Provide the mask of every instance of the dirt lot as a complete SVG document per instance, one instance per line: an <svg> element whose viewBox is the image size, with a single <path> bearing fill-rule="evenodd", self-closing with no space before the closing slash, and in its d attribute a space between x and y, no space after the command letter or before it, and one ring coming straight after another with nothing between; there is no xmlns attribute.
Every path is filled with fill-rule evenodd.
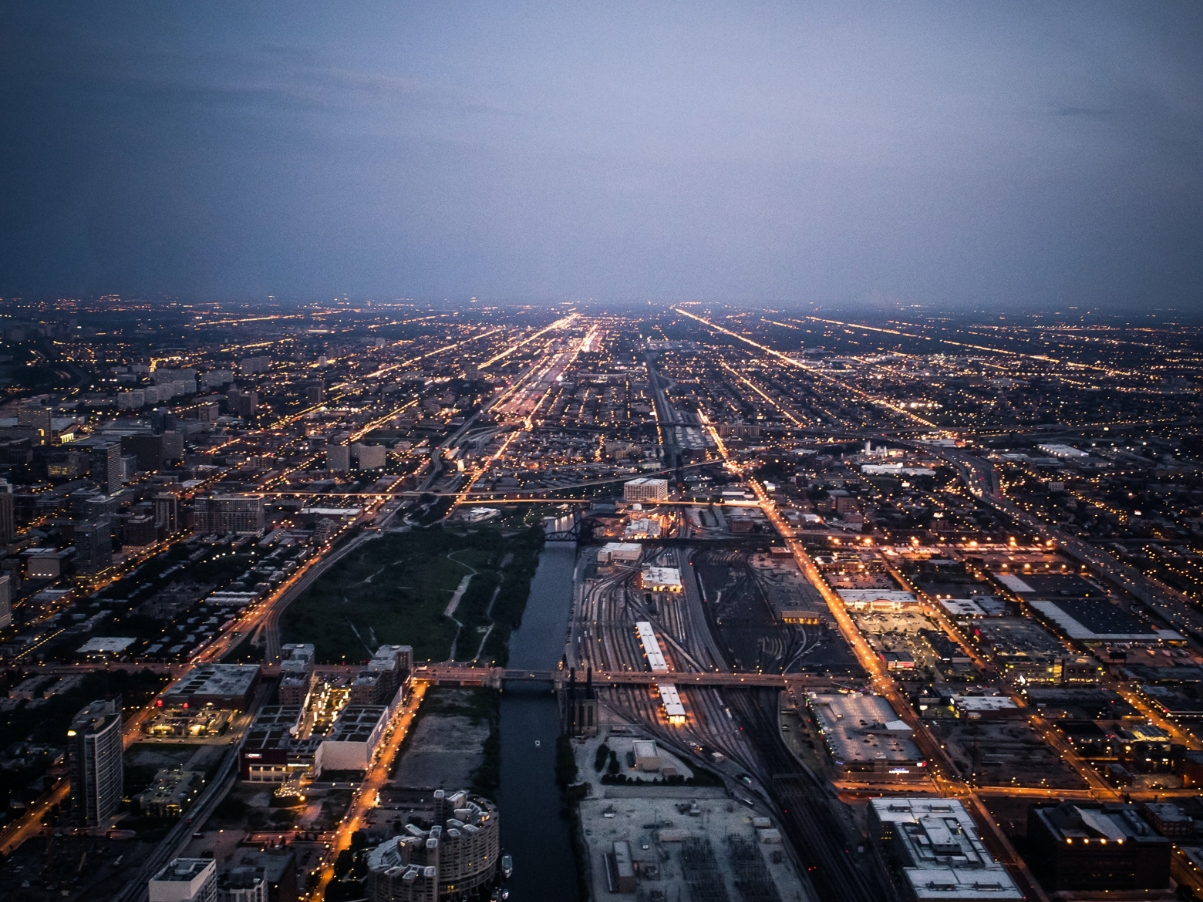
<svg viewBox="0 0 1203 902"><path fill-rule="evenodd" d="M489 734L489 723L465 716L451 715L429 715L421 719L393 776L394 785L411 788L434 788L467 786L471 781L471 774L483 761L483 745Z"/></svg>

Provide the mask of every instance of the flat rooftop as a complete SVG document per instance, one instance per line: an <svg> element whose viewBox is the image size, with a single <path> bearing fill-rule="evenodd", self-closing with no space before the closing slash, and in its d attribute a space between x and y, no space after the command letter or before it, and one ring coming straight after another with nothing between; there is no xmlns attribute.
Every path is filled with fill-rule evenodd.
<svg viewBox="0 0 1203 902"><path fill-rule="evenodd" d="M1182 641L1183 636L1170 630L1157 630L1107 600L1075 599L1033 600L1029 604L1068 637L1078 641L1118 641L1141 642Z"/></svg>
<svg viewBox="0 0 1203 902"><path fill-rule="evenodd" d="M896 714L888 702L880 696L860 694L809 695L808 703L824 736L836 764L872 763L883 759L890 763L905 764L920 761L923 757L911 737L913 731Z"/></svg>
<svg viewBox="0 0 1203 902"><path fill-rule="evenodd" d="M178 858L163 867L152 879L158 882L189 882L195 879L210 867L215 867L214 859L203 858L199 859L185 858Z"/></svg>
<svg viewBox="0 0 1203 902"><path fill-rule="evenodd" d="M677 568L648 566L642 569L643 586L662 586L674 588L682 587L680 572Z"/></svg>
<svg viewBox="0 0 1203 902"><path fill-rule="evenodd" d="M882 837L889 838L891 851L902 861L904 874L915 899L922 900L986 898L1019 901L1024 897L1007 871L985 848L970 815L959 800L935 798L882 798L870 800L872 818Z"/></svg>
<svg viewBox="0 0 1203 902"><path fill-rule="evenodd" d="M259 665L220 664L207 664L196 667L166 692L166 697L185 700L193 696L243 696L247 694L259 674Z"/></svg>

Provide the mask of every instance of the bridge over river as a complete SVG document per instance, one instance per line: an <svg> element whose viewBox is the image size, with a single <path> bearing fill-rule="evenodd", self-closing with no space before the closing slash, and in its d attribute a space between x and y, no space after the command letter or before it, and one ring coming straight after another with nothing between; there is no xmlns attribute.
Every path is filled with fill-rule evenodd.
<svg viewBox="0 0 1203 902"><path fill-rule="evenodd" d="M792 673L716 672L696 672L674 671L659 673L643 671L592 672L592 681L595 686L674 684L679 687L698 686L733 688L792 688L796 690L819 690L836 688L836 682L826 677ZM444 664L419 667L413 675L413 679L435 685L503 687L509 685L534 684L548 684L558 690L567 685L571 674L565 670L525 670L494 667L470 667ZM576 680L583 683L586 675L578 671Z"/></svg>

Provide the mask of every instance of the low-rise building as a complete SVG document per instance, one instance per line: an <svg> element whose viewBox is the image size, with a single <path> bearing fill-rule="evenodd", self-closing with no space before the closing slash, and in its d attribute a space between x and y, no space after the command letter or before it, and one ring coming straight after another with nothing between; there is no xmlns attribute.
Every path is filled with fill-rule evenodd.
<svg viewBox="0 0 1203 902"><path fill-rule="evenodd" d="M647 591L678 593L683 591L680 571L676 568L668 567L646 566L642 568L642 587Z"/></svg>
<svg viewBox="0 0 1203 902"><path fill-rule="evenodd" d="M974 902L985 899L1018 902L1025 897L1004 867L987 851L969 814L959 800L935 798L884 798L870 800L870 823L874 836L887 856L899 863L910 898L918 902Z"/></svg>
<svg viewBox="0 0 1203 902"><path fill-rule="evenodd" d="M807 704L824 739L827 749L836 768L842 775L855 780L891 780L921 779L927 775L926 762L912 738L912 729L898 718L887 700L879 696L864 694L841 694L823 695L813 694L807 696Z"/></svg>
<svg viewBox="0 0 1203 902"><path fill-rule="evenodd" d="M1157 833L1133 804L1095 804L1064 802L1053 807L1034 807L1029 811L1028 826L1029 860L1033 871L1049 889L1056 891L1162 889L1169 885L1171 842Z"/></svg>
<svg viewBox="0 0 1203 902"><path fill-rule="evenodd" d="M196 667L170 688L161 698L161 704L165 706L195 707L209 705L214 707L246 710L260 679L260 667L256 664L204 664Z"/></svg>
<svg viewBox="0 0 1203 902"><path fill-rule="evenodd" d="M159 817L177 817L181 815L198 793L203 780L203 773L176 768L159 770L153 782L138 795L137 799L142 810L146 814Z"/></svg>
<svg viewBox="0 0 1203 902"><path fill-rule="evenodd" d="M177 858L165 866L148 882L148 902L217 902L217 870L215 859Z"/></svg>
<svg viewBox="0 0 1203 902"><path fill-rule="evenodd" d="M604 564L622 562L632 563L638 561L642 552L642 546L637 543L629 543L609 542L600 548L597 556L598 562Z"/></svg>

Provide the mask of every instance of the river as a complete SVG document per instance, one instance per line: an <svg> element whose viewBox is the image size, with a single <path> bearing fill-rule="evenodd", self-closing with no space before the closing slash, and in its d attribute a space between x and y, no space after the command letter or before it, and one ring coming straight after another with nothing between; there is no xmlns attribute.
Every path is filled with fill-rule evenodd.
<svg viewBox="0 0 1203 902"><path fill-rule="evenodd" d="M570 842L568 822L560 816L562 804L554 773L557 736L560 731L558 703L549 689L507 689L501 699L501 742L500 787L496 795L501 817L501 847L513 855L514 873L508 884L513 902L577 902L576 864ZM564 652L567 625L571 607L575 553L575 544L550 542L542 550L520 628L510 636L509 668L543 670L556 668Z"/></svg>

